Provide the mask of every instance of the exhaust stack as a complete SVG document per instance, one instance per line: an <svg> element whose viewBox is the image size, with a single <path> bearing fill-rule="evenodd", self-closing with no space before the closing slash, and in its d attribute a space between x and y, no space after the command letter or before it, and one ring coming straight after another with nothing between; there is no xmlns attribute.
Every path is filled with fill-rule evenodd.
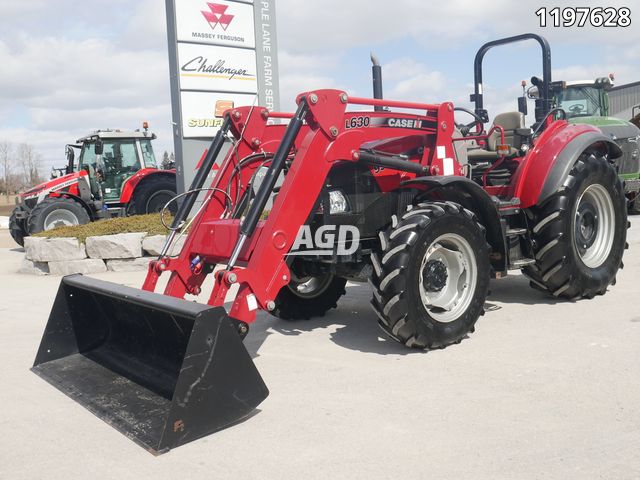
<svg viewBox="0 0 640 480"><path fill-rule="evenodd" d="M370 56L372 63L373 94L373 98L378 99L383 99L382 74L382 68L376 55L371 51ZM384 111L384 107L379 106L375 106L373 111Z"/></svg>

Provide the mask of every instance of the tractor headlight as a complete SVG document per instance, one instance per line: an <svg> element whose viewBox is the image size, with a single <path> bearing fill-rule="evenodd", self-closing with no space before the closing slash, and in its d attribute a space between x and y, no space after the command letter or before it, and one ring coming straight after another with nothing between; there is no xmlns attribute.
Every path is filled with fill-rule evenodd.
<svg viewBox="0 0 640 480"><path fill-rule="evenodd" d="M333 190L329 192L330 215L331 214L345 213L349 211L349 207L348 202L346 198L343 193L339 190Z"/></svg>

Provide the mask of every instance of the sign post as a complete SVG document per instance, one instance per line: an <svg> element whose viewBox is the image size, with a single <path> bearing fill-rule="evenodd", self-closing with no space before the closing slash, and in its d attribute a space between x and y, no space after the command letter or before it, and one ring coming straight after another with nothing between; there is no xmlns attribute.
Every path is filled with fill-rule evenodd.
<svg viewBox="0 0 640 480"><path fill-rule="evenodd" d="M262 105L273 111L279 109L279 96L277 50L275 14L275 0L165 0L166 4L173 133L179 193L184 192L194 177L196 165L222 123L221 113L228 108L247 105Z"/></svg>

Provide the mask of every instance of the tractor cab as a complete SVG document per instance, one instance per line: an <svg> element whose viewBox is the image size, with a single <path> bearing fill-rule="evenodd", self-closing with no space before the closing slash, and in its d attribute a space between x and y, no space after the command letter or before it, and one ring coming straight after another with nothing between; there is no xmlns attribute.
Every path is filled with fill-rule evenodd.
<svg viewBox="0 0 640 480"><path fill-rule="evenodd" d="M89 136L79 139L77 143L81 144L78 168L87 172L91 188L91 192L94 198L102 200L106 203L119 202L124 183L137 172L146 168L158 168L151 141L157 137L146 128L142 131L99 130Z"/></svg>
<svg viewBox="0 0 640 480"><path fill-rule="evenodd" d="M10 222L12 238L22 246L26 236L61 226L69 226L82 224L97 220L129 215L146 214L161 211L176 195L176 173L174 169L162 169L158 168L151 141L157 136L148 131L148 124L143 121L143 130L128 131L118 130L98 130L65 147L67 166L52 169L52 179L21 193ZM175 211L175 201L168 206L170 211Z"/></svg>
<svg viewBox="0 0 640 480"><path fill-rule="evenodd" d="M556 81L551 83L552 98L554 107L563 111L570 124L586 124L594 126L616 141L622 152L622 156L617 161L618 169L621 177L625 182L625 189L630 202L630 209L634 212L640 212L640 206L637 201L640 194L640 130L634 122L610 116L609 99L608 93L613 86L614 77L611 73L608 77L601 77L594 80L566 81ZM537 87L532 87L529 91L529 98L536 98L538 94Z"/></svg>
<svg viewBox="0 0 640 480"><path fill-rule="evenodd" d="M564 81L552 82L551 86L554 103L558 108L562 108L566 113L568 119L587 117L607 117L609 114L609 101L607 91L613 87L612 74L608 77L604 77L594 80L572 81L568 82Z"/></svg>

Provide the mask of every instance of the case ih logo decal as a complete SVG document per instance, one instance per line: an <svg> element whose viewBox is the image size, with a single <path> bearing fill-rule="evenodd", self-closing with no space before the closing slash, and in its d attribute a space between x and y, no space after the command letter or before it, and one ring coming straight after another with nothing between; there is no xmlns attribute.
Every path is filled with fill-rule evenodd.
<svg viewBox="0 0 640 480"><path fill-rule="evenodd" d="M386 127L395 128L418 129L436 128L436 122L434 121L408 118L393 118L379 117L357 116L345 118L345 128L347 129L373 127Z"/></svg>
<svg viewBox="0 0 640 480"><path fill-rule="evenodd" d="M419 129L422 128L422 120L408 119L389 118L387 122L389 127L404 128L415 128Z"/></svg>
<svg viewBox="0 0 640 480"><path fill-rule="evenodd" d="M206 3L211 11L201 11L204 17L207 21L212 29L214 31L218 24L225 32L235 16L225 13L228 7L228 6L219 4L211 3Z"/></svg>

